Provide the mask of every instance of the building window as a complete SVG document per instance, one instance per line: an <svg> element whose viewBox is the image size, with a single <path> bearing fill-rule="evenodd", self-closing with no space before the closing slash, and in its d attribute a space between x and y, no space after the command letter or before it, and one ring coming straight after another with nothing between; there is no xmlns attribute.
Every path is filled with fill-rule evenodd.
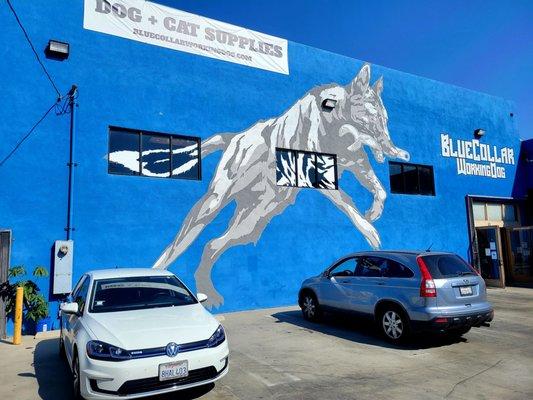
<svg viewBox="0 0 533 400"><path fill-rule="evenodd" d="M111 127L109 133L108 172L112 174L131 175L138 175L154 177L201 180L200 151L200 138L171 135L166 135L149 132Z"/></svg>
<svg viewBox="0 0 533 400"><path fill-rule="evenodd" d="M424 165L395 162L389 162L390 184L392 193L428 195L435 196L434 178L433 167Z"/></svg>
<svg viewBox="0 0 533 400"><path fill-rule="evenodd" d="M512 222L517 222L517 212L516 205L512 204L500 203L493 203L475 202L472 204L473 212L473 216L475 221L497 221Z"/></svg>
<svg viewBox="0 0 533 400"><path fill-rule="evenodd" d="M283 149L276 149L276 177L277 185L281 186L298 187L306 187L322 189L337 189L337 167L335 155L302 151Z"/></svg>

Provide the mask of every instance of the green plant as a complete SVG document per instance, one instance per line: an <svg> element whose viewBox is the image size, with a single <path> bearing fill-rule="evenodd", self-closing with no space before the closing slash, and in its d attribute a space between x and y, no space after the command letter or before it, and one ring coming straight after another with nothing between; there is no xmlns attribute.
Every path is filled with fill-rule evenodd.
<svg viewBox="0 0 533 400"><path fill-rule="evenodd" d="M1 286L0 293L6 302L6 314L13 316L16 299L16 293L17 287L23 287L23 307L24 319L36 322L48 316L48 304L45 298L40 292L39 288L35 282L29 279L26 280L22 279L14 283L6 282ZM8 274L8 278L19 278L27 275L24 266L15 266L9 269ZM36 278L43 278L49 275L48 270L42 266L36 266L32 274Z"/></svg>

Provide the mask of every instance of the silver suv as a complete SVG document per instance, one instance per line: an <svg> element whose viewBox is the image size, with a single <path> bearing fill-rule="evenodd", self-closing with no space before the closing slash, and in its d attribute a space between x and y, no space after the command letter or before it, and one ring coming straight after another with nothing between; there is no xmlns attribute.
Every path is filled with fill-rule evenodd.
<svg viewBox="0 0 533 400"><path fill-rule="evenodd" d="M356 253L341 258L319 275L305 280L299 292L299 304L306 319L313 321L318 320L324 311L337 311L354 313L372 317L387 340L394 342L402 341L413 331L426 331L443 332L459 336L469 331L471 327L488 326L488 322L492 321L494 313L491 305L487 300L485 282L477 272L459 256L449 253L393 251L373 251Z"/></svg>

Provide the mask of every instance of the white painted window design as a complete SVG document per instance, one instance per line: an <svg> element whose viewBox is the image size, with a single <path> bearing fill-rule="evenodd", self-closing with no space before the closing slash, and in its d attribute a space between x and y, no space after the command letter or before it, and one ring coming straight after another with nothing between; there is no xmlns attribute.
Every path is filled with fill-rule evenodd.
<svg viewBox="0 0 533 400"><path fill-rule="evenodd" d="M316 187L316 164L315 160L316 156L312 153L297 152L297 172L298 180L297 187Z"/></svg>
<svg viewBox="0 0 533 400"><path fill-rule="evenodd" d="M296 186L297 181L296 178L296 159L295 152L288 150L278 150L276 153L276 159L277 164L276 173L277 184L280 186Z"/></svg>
<svg viewBox="0 0 533 400"><path fill-rule="evenodd" d="M317 154L316 158L317 180L317 184L319 188L328 189L337 189L336 164L336 160L335 156L322 154Z"/></svg>
<svg viewBox="0 0 533 400"><path fill-rule="evenodd" d="M336 155L284 149L276 149L276 177L278 186L302 187L337 190L337 178Z"/></svg>
<svg viewBox="0 0 533 400"><path fill-rule="evenodd" d="M190 179L201 180L200 159L200 138L161 134L118 128L111 128L109 132L108 172L112 174L131 175L139 175L153 177Z"/></svg>

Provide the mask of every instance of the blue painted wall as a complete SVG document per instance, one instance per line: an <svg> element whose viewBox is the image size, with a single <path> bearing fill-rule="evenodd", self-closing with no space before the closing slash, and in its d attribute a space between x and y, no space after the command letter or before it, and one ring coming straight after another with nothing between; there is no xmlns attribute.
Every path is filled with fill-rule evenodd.
<svg viewBox="0 0 533 400"><path fill-rule="evenodd" d="M279 115L315 85L333 82L346 84L357 74L363 62L295 43L289 43L290 75L283 75L157 47L83 29L83 1L50 0L45 5L38 2L12 1L40 52L51 38L70 42L71 54L67 61L44 60L61 91L66 93L73 83L79 86L77 117L76 162L74 200L75 282L86 270L118 266L151 266L178 230L189 209L205 191L221 154L215 153L202 160L203 181L195 181L109 175L107 169L108 125L205 137L218 132L239 132L259 120ZM506 165L506 180L457 175L454 159L440 157L440 133L447 132L454 138L470 140L474 129L482 127L487 131L486 141L491 145L513 147L517 159L520 143L511 115L513 105L502 99L373 65L372 82L383 74L385 85L382 97L389 114L389 129L394 143L411 154L411 162L434 166L436 197L388 194L382 217L375 224L381 236L383 248L420 249L433 243L433 249L443 249L467 256L468 242L465 195L512 196L515 166ZM301 280L324 269L331 261L345 253L369 248L367 243L346 217L315 189L301 191L296 203L270 222L257 244L231 248L217 261L213 273L215 285L226 301L217 312L294 304ZM0 169L0 228L13 229L12 265L24 264L30 269L39 264L49 267L53 241L65 238L69 117L51 115ZM0 48L1 115L0 120L0 157L4 156L54 101L54 92L39 67L4 1L0 6L3 36ZM170 269L194 288L194 275L204 244L224 231L234 208L228 206ZM371 205L372 197L352 176L344 175L339 181L363 212ZM388 164L372 162L379 179L389 192ZM58 306L54 301L50 313L55 316ZM48 291L48 281L40 282L43 290Z"/></svg>

